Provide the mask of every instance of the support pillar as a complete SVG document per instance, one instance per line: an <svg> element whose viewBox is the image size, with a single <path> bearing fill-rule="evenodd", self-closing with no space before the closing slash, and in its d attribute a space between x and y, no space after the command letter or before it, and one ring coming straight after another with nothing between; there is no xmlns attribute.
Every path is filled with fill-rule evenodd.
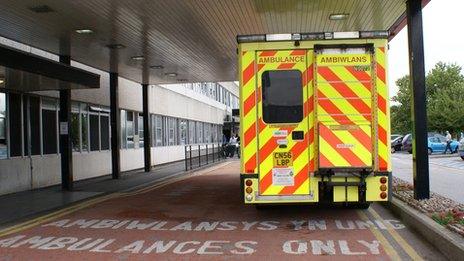
<svg viewBox="0 0 464 261"><path fill-rule="evenodd" d="M114 72L110 72L110 110L111 142L112 166L112 179L119 179L121 170L120 165L120 145L121 141L120 126L119 98L118 89L118 73Z"/></svg>
<svg viewBox="0 0 464 261"><path fill-rule="evenodd" d="M62 189L70 192L73 188L73 174L72 151L72 145L70 133L71 127L71 89L61 89L59 92L59 108L60 106L59 115L59 128L60 132L59 141L59 149L61 156L60 158L61 162L61 179ZM71 60L69 55L61 55L59 58L59 62L69 65ZM65 85L70 84L62 82L61 85ZM65 88L68 86L63 86L61 87Z"/></svg>
<svg viewBox="0 0 464 261"><path fill-rule="evenodd" d="M151 170L151 136L151 132L149 106L149 85L147 84L142 84L143 96L143 117L144 139L144 163L145 161L144 168L145 172L150 172Z"/></svg>
<svg viewBox="0 0 464 261"><path fill-rule="evenodd" d="M429 164L428 160L427 129L426 98L425 78L424 55L423 38L422 15L422 0L408 0L406 3L406 9L408 29L409 58L410 76L410 85L412 89L412 104L411 109L413 137L412 143L413 151L413 165L414 195L415 199L428 199L430 195L429 184Z"/></svg>

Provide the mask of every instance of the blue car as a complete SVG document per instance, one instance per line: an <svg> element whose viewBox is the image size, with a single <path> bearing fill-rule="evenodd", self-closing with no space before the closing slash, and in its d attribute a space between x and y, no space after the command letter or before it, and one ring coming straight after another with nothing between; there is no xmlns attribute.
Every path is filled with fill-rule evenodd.
<svg viewBox="0 0 464 261"><path fill-rule="evenodd" d="M428 153L430 154L438 152L444 153L446 146L446 140L437 135L436 136L428 137ZM451 153L454 153L458 151L459 146L459 142L453 140L450 145L451 147Z"/></svg>

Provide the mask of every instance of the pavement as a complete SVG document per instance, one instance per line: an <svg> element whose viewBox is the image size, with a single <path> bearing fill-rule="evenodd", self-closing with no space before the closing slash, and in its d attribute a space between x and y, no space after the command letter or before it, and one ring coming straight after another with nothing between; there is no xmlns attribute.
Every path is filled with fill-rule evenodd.
<svg viewBox="0 0 464 261"><path fill-rule="evenodd" d="M122 173L120 179L112 179L111 175L75 182L73 191L62 191L61 186L53 186L41 189L21 192L0 196L0 204L1 208L0 215L0 228L12 222L17 222L48 211L61 208L80 201L89 199L113 192L125 190L160 180L184 171L185 167L184 162L177 162L155 167L151 172L147 173L142 170L131 171Z"/></svg>
<svg viewBox="0 0 464 261"><path fill-rule="evenodd" d="M456 154L449 154L447 155L431 155L429 158L429 167L430 189L434 192L460 203L464 203L464 189L461 188L464 186L464 161ZM412 159L412 155L405 153L396 153L392 155L392 170L393 176L397 177L409 182L413 183Z"/></svg>
<svg viewBox="0 0 464 261"><path fill-rule="evenodd" d="M135 190L112 193L90 199L27 221L0 231L0 260L130 260L158 259L162 260L185 259L215 260L220 259L272 260L317 258L323 260L418 260L422 259L445 260L444 256L395 217L380 204L374 204L367 210L346 209L341 207L289 206L275 206L262 209L244 205L240 196L239 161L229 160L208 168L185 175L163 180Z"/></svg>

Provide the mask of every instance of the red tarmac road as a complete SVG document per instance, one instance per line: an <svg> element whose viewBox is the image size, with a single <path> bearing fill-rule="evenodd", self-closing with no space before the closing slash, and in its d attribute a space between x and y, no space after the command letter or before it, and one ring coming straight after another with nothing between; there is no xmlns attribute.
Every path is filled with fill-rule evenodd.
<svg viewBox="0 0 464 261"><path fill-rule="evenodd" d="M241 202L238 171L240 165L234 160L203 170L189 176L167 181L133 192L114 194L90 200L0 231L0 260L65 260L186 259L223 259L272 260L317 258L327 260L348 260L431 259L436 260L445 259L433 247L419 238L381 206L376 204L368 210L298 206L274 207L258 210L251 206L246 206Z"/></svg>

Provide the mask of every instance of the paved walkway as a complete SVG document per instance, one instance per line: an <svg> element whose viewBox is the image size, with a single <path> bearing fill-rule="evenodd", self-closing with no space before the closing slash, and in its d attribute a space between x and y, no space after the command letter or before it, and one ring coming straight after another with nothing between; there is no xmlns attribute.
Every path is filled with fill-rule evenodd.
<svg viewBox="0 0 464 261"><path fill-rule="evenodd" d="M179 259L186 260L196 259L207 260L241 259L248 260L306 260L311 257L326 260L417 260L421 259L444 260L443 256L404 225L380 205L374 204L367 210L305 206L276 206L258 210L253 207L243 205L240 193L238 161L228 161L188 175L166 180L138 190L111 194L82 202L73 206L4 230L0 230L0 259L17 260L171 260Z"/></svg>
<svg viewBox="0 0 464 261"><path fill-rule="evenodd" d="M151 183L164 179L184 171L185 166L183 162L177 162L156 167L150 173L146 173L142 170L132 171L123 173L120 179L115 180L109 175L91 179L75 182L73 192L64 192L59 185L36 190L22 192L0 196L0 204L1 208L0 215L0 228L11 222L17 222L29 217L67 206L74 203L113 192L121 191L135 188L139 186L146 186Z"/></svg>

